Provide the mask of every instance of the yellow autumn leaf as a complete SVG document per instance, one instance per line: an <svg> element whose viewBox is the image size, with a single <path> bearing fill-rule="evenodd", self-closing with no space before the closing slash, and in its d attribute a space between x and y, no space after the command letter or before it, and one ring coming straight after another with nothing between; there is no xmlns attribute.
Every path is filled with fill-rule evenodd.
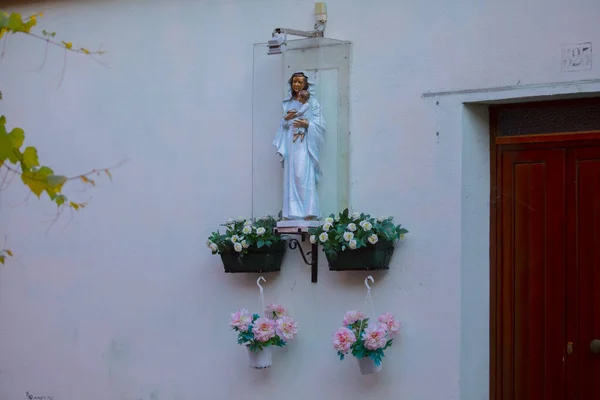
<svg viewBox="0 0 600 400"><path fill-rule="evenodd" d="M13 257L13 254L11 250L7 249L5 249L5 252L11 257Z"/></svg>
<svg viewBox="0 0 600 400"><path fill-rule="evenodd" d="M79 49L85 54L90 54L90 51L84 48Z"/></svg>
<svg viewBox="0 0 600 400"><path fill-rule="evenodd" d="M92 185L93 186L95 186L95 181L88 178L84 175L83 174L80 178L84 183L88 183Z"/></svg>
<svg viewBox="0 0 600 400"><path fill-rule="evenodd" d="M72 44L73 43L69 42L62 41L62 44L66 47L64 48L70 49L72 48Z"/></svg>

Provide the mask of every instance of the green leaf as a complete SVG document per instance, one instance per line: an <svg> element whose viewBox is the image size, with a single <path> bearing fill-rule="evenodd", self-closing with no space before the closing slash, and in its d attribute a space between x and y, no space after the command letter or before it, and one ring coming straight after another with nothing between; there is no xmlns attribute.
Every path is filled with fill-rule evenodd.
<svg viewBox="0 0 600 400"><path fill-rule="evenodd" d="M48 175L47 180L49 187L53 189L57 189L57 191L59 191L67 180L67 177L62 175L56 175L52 174L54 175Z"/></svg>
<svg viewBox="0 0 600 400"><path fill-rule="evenodd" d="M39 197L43 191L48 189L47 177L53 174L53 170L45 166L35 171L24 171L22 174L22 180L39 199Z"/></svg>
<svg viewBox="0 0 600 400"><path fill-rule="evenodd" d="M37 150L35 147L27 146L29 147L26 147L23 153L22 162L23 169L24 171L29 170L40 165L38 157Z"/></svg>
<svg viewBox="0 0 600 400"><path fill-rule="evenodd" d="M13 12L14 13L11 13L6 24L6 26L9 30L18 31L23 30L23 26L24 27L21 15Z"/></svg>
<svg viewBox="0 0 600 400"><path fill-rule="evenodd" d="M63 186L67 180L66 176L52 174L46 178L47 186L46 191L50 198L56 201L56 197L61 191Z"/></svg>
<svg viewBox="0 0 600 400"><path fill-rule="evenodd" d="M14 128L9 134L15 148L19 149L23 143L25 138L24 130L20 128Z"/></svg>
<svg viewBox="0 0 600 400"><path fill-rule="evenodd" d="M9 135L0 131L0 163L10 158L14 155L13 148L14 150L13 142Z"/></svg>
<svg viewBox="0 0 600 400"><path fill-rule="evenodd" d="M29 33L32 27L36 25L37 24L37 20L34 18L29 18L29 20L23 24L23 31Z"/></svg>
<svg viewBox="0 0 600 400"><path fill-rule="evenodd" d="M257 247L260 248L264 246L265 244L266 243L262 240L258 240L257 243Z"/></svg>
<svg viewBox="0 0 600 400"><path fill-rule="evenodd" d="M0 263L3 264L5 263L5 257L4 255L0 255Z"/></svg>
<svg viewBox="0 0 600 400"><path fill-rule="evenodd" d="M54 200L59 207L64 204L67 200L66 196L60 194L56 196Z"/></svg>

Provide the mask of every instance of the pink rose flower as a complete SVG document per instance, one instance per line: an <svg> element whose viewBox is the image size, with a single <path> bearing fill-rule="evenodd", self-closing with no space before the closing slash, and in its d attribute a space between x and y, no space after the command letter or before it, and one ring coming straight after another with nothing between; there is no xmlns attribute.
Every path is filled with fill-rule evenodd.
<svg viewBox="0 0 600 400"><path fill-rule="evenodd" d="M284 316L276 321L276 333L282 340L287 341L292 340L298 331L297 323L291 318L287 316Z"/></svg>
<svg viewBox="0 0 600 400"><path fill-rule="evenodd" d="M353 310L347 312L343 320L342 324L345 326L351 325L360 320L365 319L365 315L361 312L357 310Z"/></svg>
<svg viewBox="0 0 600 400"><path fill-rule="evenodd" d="M368 327L363 333L364 347L370 350L376 350L385 346L387 342L387 330L383 325L379 325L374 327Z"/></svg>
<svg viewBox="0 0 600 400"><path fill-rule="evenodd" d="M352 345L356 342L356 337L354 333L349 329L345 327L341 327L335 332L333 336L333 345L334 349L342 353L346 353L350 350Z"/></svg>
<svg viewBox="0 0 600 400"><path fill-rule="evenodd" d="M256 320L253 327L252 331L256 340L262 342L266 342L275 336L276 332L275 331L275 321L270 319L261 317Z"/></svg>
<svg viewBox="0 0 600 400"><path fill-rule="evenodd" d="M229 325L233 328L243 332L247 331L249 327L252 323L253 316L247 309L242 309L230 315L232 319Z"/></svg>
<svg viewBox="0 0 600 400"><path fill-rule="evenodd" d="M394 336L398 334L401 326L399 321L395 319L391 313L385 313L380 316L379 315L378 321L385 327L388 332L389 336Z"/></svg>
<svg viewBox="0 0 600 400"><path fill-rule="evenodd" d="M273 319L277 319L288 315L287 309L285 308L281 305L274 304L270 304L265 307L265 314L266 318Z"/></svg>

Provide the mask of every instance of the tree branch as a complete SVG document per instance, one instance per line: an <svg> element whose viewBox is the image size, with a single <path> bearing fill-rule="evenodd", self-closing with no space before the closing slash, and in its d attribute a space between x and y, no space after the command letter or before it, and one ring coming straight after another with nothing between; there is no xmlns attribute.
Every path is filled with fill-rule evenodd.
<svg viewBox="0 0 600 400"><path fill-rule="evenodd" d="M99 176L101 172L106 173L109 178L112 182L112 176L109 172L123 165L129 161L129 159L123 159L123 160L111 167L99 169L94 169L85 173L69 177L65 177L64 181L81 180L86 183L92 183L93 181L89 180L88 176L95 174ZM22 176L22 172L4 163L0 168L3 166L9 171ZM40 178L32 177L31 180L42 182L46 182L46 178Z"/></svg>

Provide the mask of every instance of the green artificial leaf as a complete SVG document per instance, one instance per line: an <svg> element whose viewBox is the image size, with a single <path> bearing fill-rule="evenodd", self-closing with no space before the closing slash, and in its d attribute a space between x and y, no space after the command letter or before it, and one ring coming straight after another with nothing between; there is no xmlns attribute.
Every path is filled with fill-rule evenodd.
<svg viewBox="0 0 600 400"><path fill-rule="evenodd" d="M31 169L40 165L38 157L37 150L35 147L27 146L23 152L22 163L23 171L27 171Z"/></svg>

